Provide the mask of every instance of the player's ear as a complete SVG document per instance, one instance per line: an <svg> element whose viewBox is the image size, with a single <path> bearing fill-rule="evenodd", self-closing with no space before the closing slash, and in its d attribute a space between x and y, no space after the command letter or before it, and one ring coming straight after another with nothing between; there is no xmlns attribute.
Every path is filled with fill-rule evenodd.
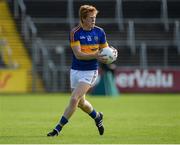
<svg viewBox="0 0 180 145"><path fill-rule="evenodd" d="M85 19L86 18L81 18L82 25L84 23Z"/></svg>
<svg viewBox="0 0 180 145"><path fill-rule="evenodd" d="M83 18L81 18L81 23L83 23Z"/></svg>

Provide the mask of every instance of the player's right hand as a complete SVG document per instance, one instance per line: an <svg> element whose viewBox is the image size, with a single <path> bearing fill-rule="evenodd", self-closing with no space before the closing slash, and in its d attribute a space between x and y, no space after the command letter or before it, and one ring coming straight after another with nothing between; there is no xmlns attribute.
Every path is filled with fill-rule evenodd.
<svg viewBox="0 0 180 145"><path fill-rule="evenodd" d="M96 58L96 59L102 63L106 64L108 60L105 56L107 55L101 55L98 51Z"/></svg>

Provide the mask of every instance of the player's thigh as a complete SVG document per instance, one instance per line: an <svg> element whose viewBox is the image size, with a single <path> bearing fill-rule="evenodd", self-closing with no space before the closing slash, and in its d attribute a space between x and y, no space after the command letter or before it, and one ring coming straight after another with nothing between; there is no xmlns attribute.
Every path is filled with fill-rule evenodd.
<svg viewBox="0 0 180 145"><path fill-rule="evenodd" d="M79 100L83 98L83 97L91 87L91 85L87 83L83 82L79 82L77 86L73 91L72 93L72 97L77 97Z"/></svg>

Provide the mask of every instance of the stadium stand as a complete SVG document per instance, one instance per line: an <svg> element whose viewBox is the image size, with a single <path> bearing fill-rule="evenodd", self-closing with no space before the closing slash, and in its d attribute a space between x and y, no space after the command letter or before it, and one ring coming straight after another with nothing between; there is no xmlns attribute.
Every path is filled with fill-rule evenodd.
<svg viewBox="0 0 180 145"><path fill-rule="evenodd" d="M2 36L2 28L0 25L0 68L4 68L6 65L4 61L4 57L3 59L4 55L3 57L4 53L3 55L4 51L4 40Z"/></svg>
<svg viewBox="0 0 180 145"><path fill-rule="evenodd" d="M1 82L0 92L12 92L17 90L18 93L21 89L19 88L24 84L23 88L23 92L30 91L31 93L32 89L32 78L31 71L32 67L31 60L22 40L17 30L16 25L16 24L9 9L9 6L6 0L1 0L0 3L0 12L1 10L0 17L0 25L2 30L0 36L1 34L1 46L3 50L3 59L6 66L7 67L1 68ZM38 79L39 88L42 90L42 85ZM19 77L19 74L21 74L21 72L26 75ZM2 85L2 84L6 84L7 85ZM18 82L15 81L19 80L18 81Z"/></svg>
<svg viewBox="0 0 180 145"><path fill-rule="evenodd" d="M69 91L69 86L68 81L69 77L67 73L71 63L70 58L72 54L70 49L68 40L70 28L71 28L78 23L78 9L81 4L89 4L94 5L99 9L100 13L98 15L97 24L105 29L109 44L117 48L119 53L119 58L115 63L118 67L145 68L157 67L162 68L172 67L179 68L180 66L180 30L179 26L180 16L180 1L176 0L19 0L15 1L9 0L8 2L24 40L29 52L32 57L34 74L39 73L41 75L47 91Z"/></svg>

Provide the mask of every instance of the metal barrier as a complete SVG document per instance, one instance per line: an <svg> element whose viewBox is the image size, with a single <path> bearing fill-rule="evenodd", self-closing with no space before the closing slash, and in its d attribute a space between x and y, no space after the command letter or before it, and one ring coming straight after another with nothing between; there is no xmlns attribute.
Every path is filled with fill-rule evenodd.
<svg viewBox="0 0 180 145"><path fill-rule="evenodd" d="M179 21L175 21L175 25L174 34L174 42L178 49L178 53L180 54L180 25Z"/></svg>
<svg viewBox="0 0 180 145"><path fill-rule="evenodd" d="M34 23L31 18L30 16L26 16L23 22L22 21L23 25L23 28L22 33L23 31L24 38L26 42L31 41L37 37L37 29L34 24Z"/></svg>

